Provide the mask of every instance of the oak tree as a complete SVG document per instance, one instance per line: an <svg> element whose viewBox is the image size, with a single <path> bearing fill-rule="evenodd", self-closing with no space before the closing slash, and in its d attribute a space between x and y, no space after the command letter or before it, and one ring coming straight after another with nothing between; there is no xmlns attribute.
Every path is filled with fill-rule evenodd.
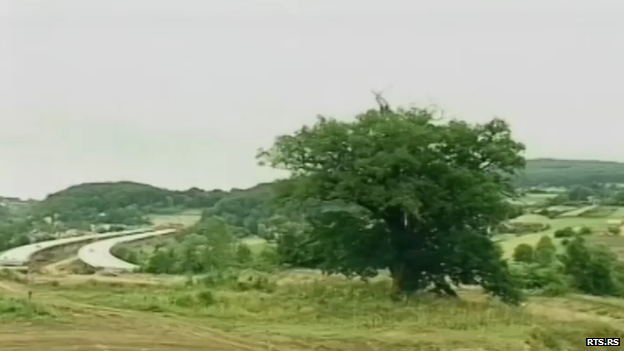
<svg viewBox="0 0 624 351"><path fill-rule="evenodd" d="M261 163L289 171L291 175L285 195L313 205L307 206L309 226L306 241L317 248L322 270L327 272L361 276L374 275L379 269L389 269L393 280L393 293L400 295L431 288L442 294L456 295L452 285L477 284L508 302L517 302L520 298L499 248L491 239L492 230L510 213L507 199L515 194L511 181L526 163L521 154L525 147L512 138L510 127L504 120L494 119L484 124L472 124L459 120L438 119L436 110L415 108L392 110L385 108L380 110L370 110L356 117L354 121L343 121L322 117L312 126L304 126L293 134L278 137L272 147L257 154Z"/></svg>

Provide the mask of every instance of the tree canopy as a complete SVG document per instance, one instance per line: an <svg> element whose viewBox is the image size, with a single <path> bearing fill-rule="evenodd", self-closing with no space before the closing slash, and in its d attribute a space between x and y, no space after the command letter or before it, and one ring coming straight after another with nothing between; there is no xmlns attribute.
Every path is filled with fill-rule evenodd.
<svg viewBox="0 0 624 351"><path fill-rule="evenodd" d="M479 284L492 293L512 302L519 299L499 250L487 233L504 219L508 210L505 198L515 195L512 180L526 163L521 154L525 146L513 140L508 123L498 118L484 124L471 124L458 120L438 121L433 110L413 108L382 112L371 110L358 116L350 123L322 117L311 127L305 126L293 134L278 137L271 149L259 152L260 163L291 171L292 186L282 194L312 205L307 206L309 224L308 243L321 247L322 268L329 272L370 275L378 269L390 269L395 292L407 294L433 286L438 292L455 295L449 281L456 284Z"/></svg>

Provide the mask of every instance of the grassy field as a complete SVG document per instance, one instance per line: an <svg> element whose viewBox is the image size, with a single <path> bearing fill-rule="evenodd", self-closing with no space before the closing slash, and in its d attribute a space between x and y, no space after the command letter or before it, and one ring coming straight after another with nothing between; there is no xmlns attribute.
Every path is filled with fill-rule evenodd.
<svg viewBox="0 0 624 351"><path fill-rule="evenodd" d="M173 224L181 224L186 226L190 226L196 223L201 217L201 211L195 210L190 210L175 214L159 214L149 215L148 217L154 225Z"/></svg>
<svg viewBox="0 0 624 351"><path fill-rule="evenodd" d="M559 217L552 219L544 216L533 214L529 214L521 216L513 220L515 222L540 223L549 224L551 228L542 232L517 236L511 235L507 235L500 242L507 258L511 257L512 253L516 246L523 243L535 245L543 235L547 235L553 237L556 230L568 227L575 228L585 226L590 228L598 233L606 231L610 225L608 222L611 219L620 219L624 213L624 208L609 209L609 215L601 218L591 217L575 217L569 216L563 217ZM589 210L586 207L582 213Z"/></svg>
<svg viewBox="0 0 624 351"><path fill-rule="evenodd" d="M159 351L235 351L336 351L340 350L359 351L556 351L585 349L585 337L624 337L624 300L573 295L562 297L530 297L525 305L518 307L504 305L486 296L476 289L460 290L461 300L438 299L425 295L401 302L393 302L388 298L389 282L383 276L368 284L335 276L329 277L302 271L267 274L253 272L216 284L194 277L140 274L123 274L117 277L64 274L31 274L30 280L16 272L0 274L0 351L60 350ZM620 218L624 212L619 208L611 211L607 218L588 218L574 217L550 219L540 215L524 215L515 221L547 223L552 227L543 233L515 236L501 242L509 255L520 242L535 244L543 234L552 235L558 228L588 226L597 231L606 230L608 218ZM155 222L191 224L200 217L197 212L181 215L154 216ZM624 237L607 237L592 235L587 239L608 245L624 256ZM248 238L243 240L255 254L270 244L260 238ZM33 293L31 301L27 298L29 289ZM71 254L64 251L55 258Z"/></svg>
<svg viewBox="0 0 624 351"><path fill-rule="evenodd" d="M624 261L624 236L620 235L621 236L605 236L597 235L588 237L587 241L593 244L605 245L618 256L620 260Z"/></svg>
<svg viewBox="0 0 624 351"><path fill-rule="evenodd" d="M527 193L516 201L517 203L530 206L534 206L544 204L549 200L557 196L559 194L547 193Z"/></svg>
<svg viewBox="0 0 624 351"><path fill-rule="evenodd" d="M624 303L620 300L572 296L564 298L533 298L523 307L509 307L487 298L477 291L470 290L462 291L462 300L442 300L424 296L399 303L388 300L388 282L365 284L335 277L305 276L280 273L261 284L246 286L235 283L209 287L202 284L150 285L128 285L121 281L70 283L63 280L41 282L30 287L34 293L32 303L25 299L26 287L12 281L0 281L0 343L2 351L33 350L148 350L152 351L195 350L278 350L287 351L310 350L351 350L356 351L391 350L451 350L458 351L497 350L583 350L586 337L621 337L624 333Z"/></svg>

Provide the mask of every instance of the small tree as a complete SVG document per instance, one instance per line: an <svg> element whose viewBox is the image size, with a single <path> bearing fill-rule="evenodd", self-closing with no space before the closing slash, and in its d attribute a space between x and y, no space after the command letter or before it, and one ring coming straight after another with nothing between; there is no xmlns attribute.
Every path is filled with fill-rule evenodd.
<svg viewBox="0 0 624 351"><path fill-rule="evenodd" d="M590 247L585 244L584 238L578 236L568 242L565 248L565 253L561 257L564 268L564 272L569 275L572 279L573 286L580 291L588 294L597 295L609 295L616 296L622 294L621 282L618 281L617 272L617 267L618 263L616 255L606 247L602 246Z"/></svg>
<svg viewBox="0 0 624 351"><path fill-rule="evenodd" d="M549 236L543 235L537 244L534 251L534 258L535 262L543 266L547 266L552 264L555 260L556 256L556 248L552 240Z"/></svg>
<svg viewBox="0 0 624 351"><path fill-rule="evenodd" d="M243 243L239 243L236 250L236 261L240 264L244 265L247 264L252 261L252 253L248 245L247 245Z"/></svg>
<svg viewBox="0 0 624 351"><path fill-rule="evenodd" d="M514 261L519 262L529 263L533 262L534 258L534 251L532 246L528 244L524 243L517 245L514 251L513 256Z"/></svg>

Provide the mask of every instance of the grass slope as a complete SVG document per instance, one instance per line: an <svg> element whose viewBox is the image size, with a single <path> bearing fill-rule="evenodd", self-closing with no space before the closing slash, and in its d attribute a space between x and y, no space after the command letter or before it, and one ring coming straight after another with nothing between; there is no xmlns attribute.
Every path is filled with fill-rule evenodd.
<svg viewBox="0 0 624 351"><path fill-rule="evenodd" d="M367 284L342 278L283 272L270 277L270 282L245 287L235 283L217 286L198 284L141 285L124 283L126 277L106 282L94 280L77 284L62 280L42 282L35 277L30 288L34 292L32 303L25 299L27 286L11 281L0 281L0 291L4 296L0 302L0 342L3 351L44 349L55 350L67 349L152 350L157 351L190 350L307 351L440 350L465 351L584 350L586 337L624 337L624 302L614 299L573 296L557 298L532 297L524 307L509 307L488 299L477 290L461 290L462 301L435 299L426 296L398 303L388 300L388 282L382 281Z"/></svg>

